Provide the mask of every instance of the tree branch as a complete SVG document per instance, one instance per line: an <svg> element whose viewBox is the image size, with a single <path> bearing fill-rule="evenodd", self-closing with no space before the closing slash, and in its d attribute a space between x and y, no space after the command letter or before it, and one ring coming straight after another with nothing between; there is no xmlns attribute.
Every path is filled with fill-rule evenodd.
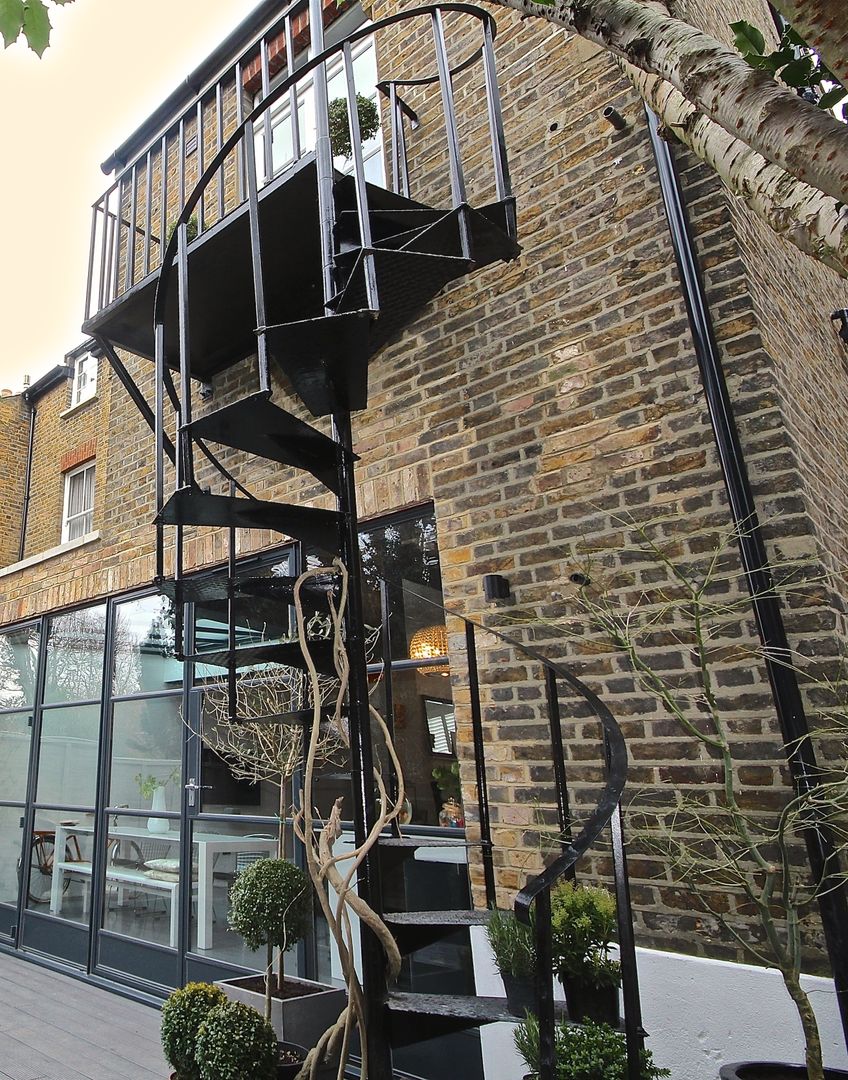
<svg viewBox="0 0 848 1080"><path fill-rule="evenodd" d="M848 25L844 0L771 0L774 8L791 24L793 28L818 55L841 84L848 87Z"/></svg>
<svg viewBox="0 0 848 1080"><path fill-rule="evenodd" d="M848 128L783 86L765 72L751 68L740 54L693 26L639 0L555 0L550 5L527 0L493 0L527 15L542 18L576 33L649 74L658 75L673 85L681 94L727 132L767 160L837 200L848 203Z"/></svg>

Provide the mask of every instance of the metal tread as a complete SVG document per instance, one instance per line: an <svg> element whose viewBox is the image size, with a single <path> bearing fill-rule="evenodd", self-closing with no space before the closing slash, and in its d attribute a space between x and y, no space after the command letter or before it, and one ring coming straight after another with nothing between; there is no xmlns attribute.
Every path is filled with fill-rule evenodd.
<svg viewBox="0 0 848 1080"><path fill-rule="evenodd" d="M269 351L311 413L317 417L327 415L337 410L354 411L367 406L367 377L369 349L369 332L373 317L373 312L363 309L274 325L265 328Z"/></svg>
<svg viewBox="0 0 848 1080"><path fill-rule="evenodd" d="M490 912L485 910L431 910L427 911L409 911L393 913L385 913L383 917L386 923L391 925L406 926L460 927L467 926L485 925L489 922Z"/></svg>
<svg viewBox="0 0 848 1080"><path fill-rule="evenodd" d="M387 1000L387 1006L392 1013L428 1017L439 1017L448 1019L466 1021L468 1027L497 1022L517 1022L517 1018L509 1012L505 998L456 995L419 994L408 992L390 991Z"/></svg>
<svg viewBox="0 0 848 1080"><path fill-rule="evenodd" d="M301 726L310 725L314 719L314 710L310 708L296 710L259 717L235 717L227 719L226 723L237 726L246 725L273 726ZM333 715L333 710L322 707L320 715L321 722L328 719Z"/></svg>
<svg viewBox="0 0 848 1080"><path fill-rule="evenodd" d="M233 663L238 668L260 663L276 663L286 666L306 670L307 666L300 642L264 642L238 647L232 653L229 649L211 650L185 656L187 661L214 667L229 668ZM309 650L319 672L323 674L332 675L336 674L333 662L333 649L332 644L324 641L310 641Z"/></svg>
<svg viewBox="0 0 848 1080"><path fill-rule="evenodd" d="M335 511L229 496L208 494L196 488L183 488L174 493L157 516L157 522L169 525L183 525L261 529L269 529L313 544L322 550L336 554L340 551L341 515Z"/></svg>
<svg viewBox="0 0 848 1080"><path fill-rule="evenodd" d="M404 836L402 837L381 837L379 842L381 847L387 847L403 849L413 849L431 847L436 848L440 847L459 848L479 847L483 843L479 841L470 841L463 839L452 840L440 837L418 836Z"/></svg>
<svg viewBox="0 0 848 1080"><path fill-rule="evenodd" d="M340 489L337 466L340 453L345 452L335 441L272 402L268 392L260 391L197 419L189 425L190 435L239 449L253 455L309 472L337 495Z"/></svg>

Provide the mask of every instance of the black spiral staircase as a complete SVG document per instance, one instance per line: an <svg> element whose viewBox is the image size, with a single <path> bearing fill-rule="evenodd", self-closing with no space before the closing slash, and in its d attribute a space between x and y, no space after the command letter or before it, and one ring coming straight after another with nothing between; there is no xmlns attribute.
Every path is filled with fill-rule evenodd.
<svg viewBox="0 0 848 1080"><path fill-rule="evenodd" d="M236 572L236 532L240 529L269 529L342 559L351 572L345 635L352 670L348 704L355 835L361 843L376 815L371 786L360 781L373 770L364 641L350 412L367 407L369 360L398 336L448 283L476 269L517 255L514 201L511 196L493 53L495 26L490 14L462 3L411 9L365 28L324 51L320 0L309 0L312 58L270 90L263 53L263 100L225 140L220 125L216 153L185 202L156 270L150 272L151 213L137 209L137 176L132 176L128 226L102 206L103 235L98 309L86 323L156 435L157 580L175 601L180 643L185 602L219 603L229 611L227 649L185 657L228 670L231 722L239 723L236 670L259 662L305 667L298 642L238 642L235 606L248 600L257 611L292 603L293 578L245 578ZM538 958L537 1002L541 1043L540 1080L552 1080L555 1012L551 966L550 891L608 825L612 831L630 1080L637 1080L642 1039L631 919L619 808L627 758L620 731L606 708L584 684L540 653L499 635L538 664L545 683L561 852L541 874L531 876L514 904L518 917L535 925ZM392 1080L392 1047L511 1018L502 999L398 992L385 984L384 961L376 940L366 929L362 936L363 981L367 1000L370 1080ZM423 73L379 84L390 105L392 190L367 182L360 138L352 49L361 38L413 21L431 35L433 65ZM398 834L382 838L359 869L357 886L366 901L382 912L404 955L486 920L485 910L409 911L391 910L391 880L420 849L446 841ZM608 776L601 800L575 837L568 802L559 699L563 684L580 697L602 726ZM431 90L439 99L451 203L437 208L411 198L406 126L415 116L400 94L407 87ZM454 99L454 81L479 64L491 142L491 182L495 199L475 208L467 200ZM337 498L335 511L256 498L221 462L209 443L310 474ZM270 110L287 96L296 104L297 83L312 79L316 119L316 144L279 177L267 176ZM495 878L475 625L465 620L477 789L478 843L489 907L495 904ZM329 133L326 64L339 55L343 64L352 151L352 175L334 169ZM217 410L195 415L192 387L255 355L258 376L255 390ZM212 579L184 574L187 530L207 525L229 531L228 572ZM155 402L152 409L115 352L119 346L155 360ZM313 417L331 417L331 434L324 433L273 401L271 363ZM474 26L477 43L451 66L444 29L447 18ZM243 198L236 209L223 214L224 169L235 159ZM213 492L196 478L199 454L222 476L224 491ZM204 229L205 199L212 183L218 183L220 219ZM313 584L306 594L306 607L320 610L332 581ZM267 723L307 723L313 714L294 705L290 713L266 717ZM329 642L309 643L321 670L333 673ZM265 184L257 177L256 132L265 130ZM292 21L303 3L291 6L280 23L292 56ZM168 147L161 150L162 206L166 206ZM166 434L166 398L174 409L176 439ZM190 240L189 224L200 215L200 235ZM169 459L173 465L174 489L166 493ZM146 192L152 192L152 165L148 154Z"/></svg>

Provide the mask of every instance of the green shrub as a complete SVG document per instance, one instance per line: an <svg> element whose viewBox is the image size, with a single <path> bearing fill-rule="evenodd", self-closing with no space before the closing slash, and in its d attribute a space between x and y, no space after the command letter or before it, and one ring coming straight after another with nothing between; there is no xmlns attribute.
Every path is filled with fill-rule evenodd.
<svg viewBox="0 0 848 1080"><path fill-rule="evenodd" d="M555 1046L556 1080L627 1080L627 1063L626 1044L624 1036L607 1025L588 1022L584 1025L574 1026L559 1023L555 1030ZM538 1022L535 1017L529 1017L515 1029L514 1037L516 1048L536 1078L539 1068L539 1035ZM650 1051L644 1050L642 1054L642 1066L639 1080L656 1080L670 1075L669 1071L655 1065Z"/></svg>
<svg viewBox="0 0 848 1080"><path fill-rule="evenodd" d="M275 1080L277 1072L277 1037L271 1025L254 1009L242 1003L228 1001L209 1012L198 1033L196 1052L200 1080Z"/></svg>
<svg viewBox="0 0 848 1080"><path fill-rule="evenodd" d="M535 946L532 928L519 922L513 913L495 909L490 914L487 926L487 934L499 972L519 978L533 978L536 967Z"/></svg>
<svg viewBox="0 0 848 1080"><path fill-rule="evenodd" d="M347 98L340 97L333 100L328 107L329 132L333 156L341 156L351 159L352 151L348 118ZM375 136L380 126L378 109L373 100L358 93L356 94L357 110L362 144Z"/></svg>
<svg viewBox="0 0 848 1080"><path fill-rule="evenodd" d="M280 956L278 976L274 976L274 949L286 952L305 936L310 926L312 911L312 886L309 877L293 863L280 859L262 859L253 863L240 873L234 881L230 894L231 909L229 916L230 927L241 935L249 948L255 950L266 945L265 1004L265 1017L270 1021L272 993L275 981L278 990L282 990L283 966Z"/></svg>
<svg viewBox="0 0 848 1080"><path fill-rule="evenodd" d="M620 986L620 964L609 957L609 946L614 937L616 926L616 906L614 896L603 887L577 886L570 882L563 882L551 894L552 916L552 947L554 968L560 980L570 978L596 988Z"/></svg>
<svg viewBox="0 0 848 1080"><path fill-rule="evenodd" d="M269 944L286 951L295 946L308 931L312 908L311 882L305 873L293 863L280 859L261 859L251 864L237 876L231 889L229 923L232 929L240 934L249 948L253 950Z"/></svg>
<svg viewBox="0 0 848 1080"><path fill-rule="evenodd" d="M166 1059L175 1071L179 1080L199 1080L200 1074L195 1057L198 1030L211 1011L228 1000L220 988L207 983L193 982L172 992L162 1007L161 1040Z"/></svg>

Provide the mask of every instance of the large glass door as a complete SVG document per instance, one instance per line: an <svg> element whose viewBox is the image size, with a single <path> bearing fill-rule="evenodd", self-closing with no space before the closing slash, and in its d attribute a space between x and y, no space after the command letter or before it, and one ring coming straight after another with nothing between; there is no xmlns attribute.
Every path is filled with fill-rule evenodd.
<svg viewBox="0 0 848 1080"><path fill-rule="evenodd" d="M106 604L51 618L48 622L39 702L36 698L33 714L34 741L30 777L31 810L26 818L29 849L23 873L26 884L22 938L22 946L85 968L89 960L89 927L94 865L94 842L106 625Z"/></svg>
<svg viewBox="0 0 848 1080"><path fill-rule="evenodd" d="M19 895L21 879L23 829L25 821L30 751L39 657L40 629L38 624L31 624L0 634L0 940L15 943L17 935ZM46 874L35 884L41 896L45 896L50 877Z"/></svg>
<svg viewBox="0 0 848 1080"><path fill-rule="evenodd" d="M99 825L100 860L95 920L98 930L96 965L101 970L142 979L164 987L180 985L181 908L195 892L183 863L182 828L184 717L183 664L174 658L174 621L171 603L159 594L114 604L111 673L104 742L106 768Z"/></svg>

